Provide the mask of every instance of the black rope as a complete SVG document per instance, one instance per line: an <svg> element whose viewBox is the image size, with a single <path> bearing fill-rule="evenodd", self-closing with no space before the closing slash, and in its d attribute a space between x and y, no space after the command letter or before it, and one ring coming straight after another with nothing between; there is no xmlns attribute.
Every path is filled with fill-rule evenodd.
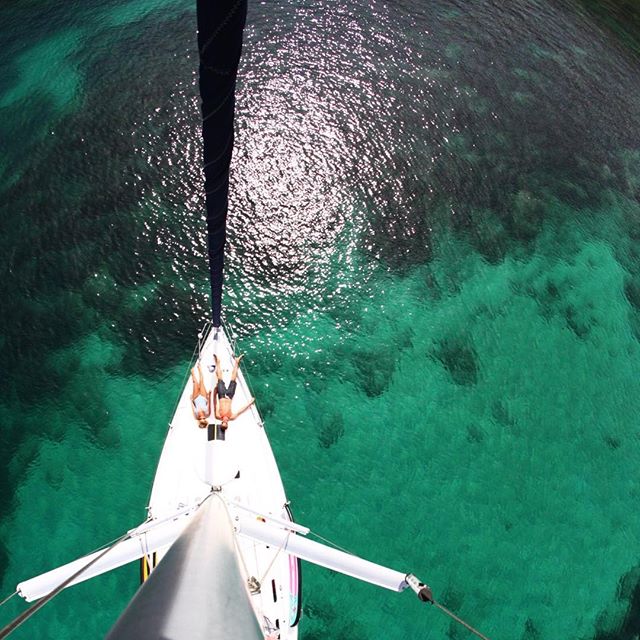
<svg viewBox="0 0 640 640"><path fill-rule="evenodd" d="M468 630L483 640L489 640L489 638L470 625L444 606L436 601L429 595L428 602L435 606L447 615L463 626ZM316 533L313 531L309 530L309 535L315 537L338 550L339 550L350 555L356 555L350 551Z"/></svg>
<svg viewBox="0 0 640 640"><path fill-rule="evenodd" d="M487 637L467 623L455 614L439 603L432 599L431 603L453 619L463 626L468 630L483 640L490 640Z"/></svg>
<svg viewBox="0 0 640 640"><path fill-rule="evenodd" d="M40 599L7 625L0 630L0 640L5 638L47 603L57 595L74 580L107 554L110 551L130 536L128 531L111 546L107 548L95 558L94 558L55 588L48 594Z"/></svg>

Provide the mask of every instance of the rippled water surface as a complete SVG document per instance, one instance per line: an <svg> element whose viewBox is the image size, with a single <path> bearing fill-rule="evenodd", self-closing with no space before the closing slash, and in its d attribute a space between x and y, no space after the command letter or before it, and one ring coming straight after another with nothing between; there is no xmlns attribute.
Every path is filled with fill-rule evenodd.
<svg viewBox="0 0 640 640"><path fill-rule="evenodd" d="M251 2L239 81L224 303L226 318L237 335L297 519L355 552L424 577L440 600L493 638L632 640L640 631L640 483L640 346L640 75L637 18L631 4L565 0L341 2ZM4 597L19 581L95 548L142 520L157 459L199 328L209 313L193 4L184 0L42 1L6 0L0 9L0 301L0 506L0 575ZM307 565L301 638L468 638L437 611L415 601ZM138 587L134 565L64 592L15 634L16 638L101 638ZM3 624L23 608L15 599L0 610Z"/></svg>

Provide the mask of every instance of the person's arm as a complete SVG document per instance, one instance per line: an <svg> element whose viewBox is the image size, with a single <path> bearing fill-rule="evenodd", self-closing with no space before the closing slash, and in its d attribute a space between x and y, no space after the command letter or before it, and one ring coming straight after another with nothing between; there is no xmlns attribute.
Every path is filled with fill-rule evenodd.
<svg viewBox="0 0 640 640"><path fill-rule="evenodd" d="M219 412L219 406L217 400L217 386L212 390L213 396L214 418L219 419L220 419Z"/></svg>
<svg viewBox="0 0 640 640"><path fill-rule="evenodd" d="M193 389L190 398L190 402L193 415L197 420L197 416L194 404L195 394L197 385L197 381L195 375L195 367L191 369L191 374L193 385Z"/></svg>
<svg viewBox="0 0 640 640"><path fill-rule="evenodd" d="M255 401L253 397L243 408L233 414L232 415L230 419L234 420L250 407Z"/></svg>
<svg viewBox="0 0 640 640"><path fill-rule="evenodd" d="M194 403L195 396L193 392L192 393L190 397L190 404L194 418L198 419Z"/></svg>

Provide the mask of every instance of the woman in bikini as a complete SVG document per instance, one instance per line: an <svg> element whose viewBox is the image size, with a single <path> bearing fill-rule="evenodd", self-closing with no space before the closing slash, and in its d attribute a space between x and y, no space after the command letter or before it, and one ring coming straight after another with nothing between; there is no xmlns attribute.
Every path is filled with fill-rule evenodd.
<svg viewBox="0 0 640 640"><path fill-rule="evenodd" d="M200 363L198 362L197 367L199 376L196 378L196 367L193 368L191 372L193 383L193 390L191 396L191 403L194 416L198 421L201 428L208 427L208 418L211 413L211 399L210 394L206 389Z"/></svg>
<svg viewBox="0 0 640 640"><path fill-rule="evenodd" d="M234 420L254 403L256 399L251 399L243 408L236 412L232 412L232 400L236 390L237 384L236 380L238 372L239 364L244 355L241 355L235 358L235 363L233 368L229 385L225 385L223 378L222 369L216 354L216 364L217 384L213 392L214 412L215 417L221 421L221 427L225 430L228 426L229 421Z"/></svg>

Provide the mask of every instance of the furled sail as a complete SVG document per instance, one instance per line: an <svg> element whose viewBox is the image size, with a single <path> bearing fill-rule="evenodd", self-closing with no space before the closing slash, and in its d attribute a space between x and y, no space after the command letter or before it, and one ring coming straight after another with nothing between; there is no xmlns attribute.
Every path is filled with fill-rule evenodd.
<svg viewBox="0 0 640 640"><path fill-rule="evenodd" d="M212 298L213 326L220 326L223 276L224 248L226 237L226 221L228 208L229 170L233 148L234 134L235 87L242 45L242 35L246 18L247 0L197 0L197 7L199 64L200 76L199 84L202 103L205 187L207 216L208 249Z"/></svg>

